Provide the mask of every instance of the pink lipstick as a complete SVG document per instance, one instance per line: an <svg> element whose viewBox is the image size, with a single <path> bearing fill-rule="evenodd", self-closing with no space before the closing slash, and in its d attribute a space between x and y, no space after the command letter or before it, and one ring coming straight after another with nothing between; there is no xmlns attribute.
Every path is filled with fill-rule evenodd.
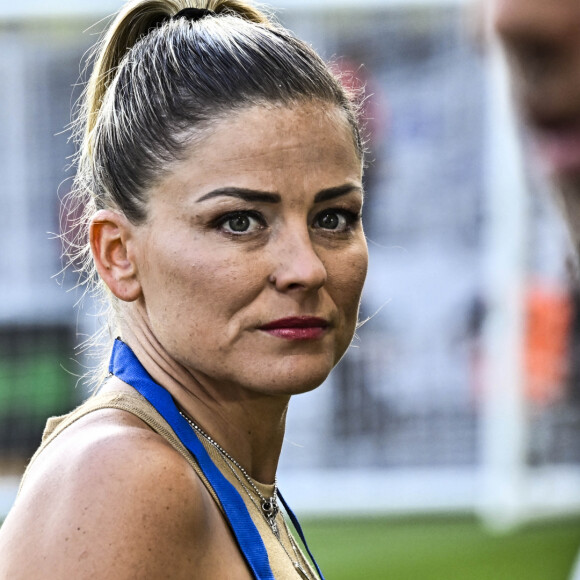
<svg viewBox="0 0 580 580"><path fill-rule="evenodd" d="M276 320L259 327L259 329L273 336L289 340L311 340L320 338L328 328L329 324L325 319L316 317L305 316L303 317L290 317Z"/></svg>
<svg viewBox="0 0 580 580"><path fill-rule="evenodd" d="M534 135L535 139L535 148L547 171L552 174L564 176L570 174L578 174L580 171L580 125L576 125L563 129L556 129L540 130Z"/></svg>

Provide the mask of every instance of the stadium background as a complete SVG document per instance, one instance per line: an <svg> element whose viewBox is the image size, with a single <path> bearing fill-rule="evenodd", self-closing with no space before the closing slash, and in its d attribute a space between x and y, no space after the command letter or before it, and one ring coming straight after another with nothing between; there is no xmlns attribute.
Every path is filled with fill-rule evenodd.
<svg viewBox="0 0 580 580"><path fill-rule="evenodd" d="M561 564L549 574L536 564L537 578L564 579L580 539L580 298L566 256L566 237L531 162L522 161L520 133L512 120L501 58L483 40L484 25L474 4L458 0L401 0L285 2L270 2L283 22L339 67L351 83L367 85L366 113L372 157L367 176L366 224L371 263L363 304L363 318L369 317L344 360L323 387L292 402L280 473L281 485L297 510L310 516L313 534L330 562L341 562L348 550L333 533L364 539L380 556L377 570L396 570L397 541L414 545L411 568L398 570L397 578L471 577L464 571L453 577L448 562L456 561L460 539L469 538L475 552L490 555L500 544L507 560L517 561L518 551ZM80 91L80 60L102 27L90 25L118 8L118 2L54 1L0 5L0 326L0 520L12 504L23 467L37 445L46 417L64 412L88 394L80 377L93 362L77 350L98 324L98 306L81 297L71 273L63 273L58 233L62 222L60 201L70 186L69 162L74 150L66 132L72 104ZM355 576L344 562L331 577L385 578L380 571ZM448 542L449 558L440 577L437 573L438 542ZM491 579L475 556L469 570ZM506 573L493 578L535 578L532 573ZM498 545L489 533L507 534ZM429 573L413 567L429 561Z"/></svg>

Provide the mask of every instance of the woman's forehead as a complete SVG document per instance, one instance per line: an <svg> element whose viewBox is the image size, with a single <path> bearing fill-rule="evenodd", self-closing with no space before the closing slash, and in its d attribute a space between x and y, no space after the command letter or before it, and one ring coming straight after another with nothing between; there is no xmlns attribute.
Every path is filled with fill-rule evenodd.
<svg viewBox="0 0 580 580"><path fill-rule="evenodd" d="M227 113L210 123L199 144L202 149L205 141L211 141L215 135L219 135L227 141L227 133L235 132L237 138L249 143L255 141L259 143L264 137L268 136L272 142L293 137L300 138L305 127L310 133L334 132L350 136L352 132L344 111L335 105L317 101L307 101L290 104L265 103L247 107Z"/></svg>
<svg viewBox="0 0 580 580"><path fill-rule="evenodd" d="M354 145L350 128L342 112L336 107L307 104L290 107L273 107L259 106L246 109L223 118L214 126L203 140L192 147L185 162L197 160L196 166L200 168L213 166L223 171L228 171L228 164L234 164L251 172L260 168L288 167L296 162L312 161L345 163L358 156Z"/></svg>
<svg viewBox="0 0 580 580"><path fill-rule="evenodd" d="M350 127L338 109L309 105L292 107L253 107L226 117L213 127L204 139L191 147L188 155L172 168L157 190L165 196L170 189L173 197L180 192L183 196L201 198L214 189L229 187L245 188L282 194L287 190L300 190L314 194L320 190L349 183L360 186L362 165L353 142Z"/></svg>

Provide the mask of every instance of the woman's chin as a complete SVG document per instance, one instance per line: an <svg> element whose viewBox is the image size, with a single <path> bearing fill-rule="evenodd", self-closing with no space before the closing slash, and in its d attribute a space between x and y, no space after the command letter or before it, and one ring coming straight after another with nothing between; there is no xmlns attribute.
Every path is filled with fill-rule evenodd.
<svg viewBox="0 0 580 580"><path fill-rule="evenodd" d="M319 387L328 377L334 365L322 365L318 367L294 365L292 369L280 369L268 378L264 377L267 380L262 380L260 386L256 385L257 389L265 393L291 396L309 392Z"/></svg>
<svg viewBox="0 0 580 580"><path fill-rule="evenodd" d="M319 353L315 355L311 354L307 356L283 357L270 367L270 378L264 381L264 389L287 395L294 395L309 392L321 386L341 359L346 351L346 347L333 352Z"/></svg>

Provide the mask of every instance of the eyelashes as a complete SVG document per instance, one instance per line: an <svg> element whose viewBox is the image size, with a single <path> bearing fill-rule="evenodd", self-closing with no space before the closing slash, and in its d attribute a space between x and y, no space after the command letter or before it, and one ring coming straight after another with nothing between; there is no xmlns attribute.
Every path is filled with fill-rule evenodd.
<svg viewBox="0 0 580 580"><path fill-rule="evenodd" d="M236 210L219 216L211 222L211 227L233 237L249 236L268 229L268 222L262 213L252 210ZM317 213L311 223L310 228L328 234L344 234L349 232L361 221L361 213L341 208L327 208Z"/></svg>
<svg viewBox="0 0 580 580"><path fill-rule="evenodd" d="M339 209L329 208L318 213L314 221L314 222L318 228L332 232L339 232L343 233L352 229L353 225L360 221L360 213L356 213L345 209Z"/></svg>
<svg viewBox="0 0 580 580"><path fill-rule="evenodd" d="M266 221L262 215L258 212L245 210L247 211L240 211L230 212L219 217L214 223L215 228L231 235L237 236L250 234L265 229L267 225Z"/></svg>

